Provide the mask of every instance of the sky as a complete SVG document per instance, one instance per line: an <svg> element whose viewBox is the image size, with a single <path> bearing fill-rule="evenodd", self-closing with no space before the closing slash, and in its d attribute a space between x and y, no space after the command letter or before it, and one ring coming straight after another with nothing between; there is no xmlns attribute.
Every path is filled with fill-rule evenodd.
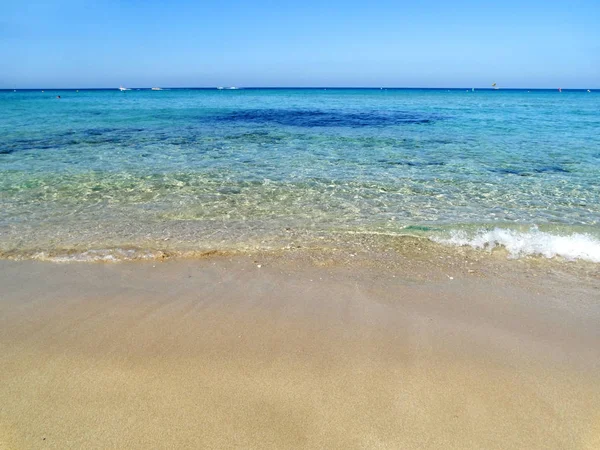
<svg viewBox="0 0 600 450"><path fill-rule="evenodd" d="M359 0L300 1L126 0L122 1L104 0L0 0L0 89L27 88L160 87L212 87L216 86L261 87L488 87L494 82L504 88L600 88L600 0L572 1L524 0L473 1L469 0L376 1Z"/></svg>

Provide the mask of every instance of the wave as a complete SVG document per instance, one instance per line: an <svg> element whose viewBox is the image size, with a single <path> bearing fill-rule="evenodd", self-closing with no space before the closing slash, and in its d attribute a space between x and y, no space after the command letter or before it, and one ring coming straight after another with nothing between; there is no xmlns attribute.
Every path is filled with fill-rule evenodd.
<svg viewBox="0 0 600 450"><path fill-rule="evenodd" d="M176 258L193 259L227 255L252 254L256 252L276 252L302 248L306 251L354 250L366 246L375 251L389 249L390 245L401 252L414 250L417 239L419 250L435 252L440 250L438 244L457 247L468 247L490 251L499 248L505 249L511 258L538 256L549 258L558 257L567 261L579 260L600 263L600 238L591 234L576 232L558 234L543 231L533 228L527 231L508 228L444 230L437 228L410 226L399 232L372 230L345 230L335 233L311 236L297 236L292 245L288 240L252 245L244 245L240 243L215 247L207 244L199 248L160 248L160 244L153 248L144 248L129 246L88 249L62 248L0 251L0 259L49 261L58 263L93 262L158 261Z"/></svg>
<svg viewBox="0 0 600 450"><path fill-rule="evenodd" d="M463 230L456 230L451 232L449 237L432 237L433 241L441 244L457 246L468 246L478 249L486 249L491 250L497 247L504 247L513 258L528 256L542 256L548 258L561 257L569 261L583 260L600 264L600 240L588 234L574 233L567 235L556 235L533 228L527 232L509 229L495 228L491 230L483 230L473 233L469 233Z"/></svg>

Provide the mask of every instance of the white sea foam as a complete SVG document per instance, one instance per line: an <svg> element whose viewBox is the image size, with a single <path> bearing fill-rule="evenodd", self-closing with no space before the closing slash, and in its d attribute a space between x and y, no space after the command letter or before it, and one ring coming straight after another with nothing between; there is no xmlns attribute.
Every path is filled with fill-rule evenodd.
<svg viewBox="0 0 600 450"><path fill-rule="evenodd" d="M470 246L474 248L491 250L499 246L503 247L509 252L510 256L516 258L526 256L542 256L548 258L561 257L567 260L583 260L600 263L600 240L588 234L574 233L567 235L558 235L540 231L536 227L527 232L508 229L496 228L492 230L482 230L475 233L469 233L461 230L452 232L450 237L437 237L432 239L436 242L448 245L461 246Z"/></svg>

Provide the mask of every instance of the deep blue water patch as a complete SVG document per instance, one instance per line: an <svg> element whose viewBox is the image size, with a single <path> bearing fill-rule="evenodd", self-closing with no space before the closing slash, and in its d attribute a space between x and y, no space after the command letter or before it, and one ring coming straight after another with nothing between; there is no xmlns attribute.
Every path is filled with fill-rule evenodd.
<svg viewBox="0 0 600 450"><path fill-rule="evenodd" d="M140 128L92 128L76 131L71 130L60 133L50 134L41 138L37 137L25 138L7 138L0 148L0 154L9 154L24 151L49 150L54 150L82 145L96 145L111 144L115 145L124 144L134 144L139 140L138 136L146 130ZM154 136L150 136L151 140L157 141Z"/></svg>
<svg viewBox="0 0 600 450"><path fill-rule="evenodd" d="M50 149L62 144L58 143L51 139L16 139L8 142L3 145L0 149L0 154L9 154L14 153L18 151L35 150L43 150Z"/></svg>
<svg viewBox="0 0 600 450"><path fill-rule="evenodd" d="M246 143L273 144L281 143L286 141L290 137L280 134L275 134L270 132L262 131L256 131L258 132L236 134L228 135L227 137L228 141L234 142L238 141Z"/></svg>
<svg viewBox="0 0 600 450"><path fill-rule="evenodd" d="M536 167L524 169L510 168L490 168L490 172L501 174L511 175L526 176L530 176L536 174L561 173L570 173L571 171L567 169L560 166L543 166L539 167Z"/></svg>
<svg viewBox="0 0 600 450"><path fill-rule="evenodd" d="M438 166L442 166L445 165L445 162L439 161L419 161L397 160L381 160L377 161L388 165L397 165L413 167Z"/></svg>
<svg viewBox="0 0 600 450"><path fill-rule="evenodd" d="M308 128L321 127L349 127L353 128L366 127L376 127L415 124L428 124L441 118L431 114L420 114L401 111L392 111L370 110L350 112L315 110L273 109L250 109L235 111L216 118L223 122L241 122L257 124L275 124Z"/></svg>
<svg viewBox="0 0 600 450"><path fill-rule="evenodd" d="M117 131L118 131L118 128L91 128L82 131L83 136L84 135L95 136L99 136Z"/></svg>

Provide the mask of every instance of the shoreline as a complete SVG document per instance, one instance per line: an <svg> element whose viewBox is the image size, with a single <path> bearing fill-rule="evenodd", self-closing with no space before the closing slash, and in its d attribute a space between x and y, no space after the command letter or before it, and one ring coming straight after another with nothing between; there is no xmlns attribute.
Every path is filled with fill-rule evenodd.
<svg viewBox="0 0 600 450"><path fill-rule="evenodd" d="M600 302L600 281L593 264L566 264L548 260L508 260L501 254L483 255L467 248L459 255L432 259L415 245L411 253L358 253L296 251L280 254L214 255L200 259L124 262L117 264L62 264L34 261L0 261L0 433L0 446L11 448L146 448L150 447L319 448L597 448L600 442Z"/></svg>
<svg viewBox="0 0 600 450"><path fill-rule="evenodd" d="M529 232L521 228L495 228L486 229L460 229L441 235L371 231L359 231L303 233L289 228L274 236L257 236L247 240L223 238L219 241L182 241L166 232L166 237L126 245L118 241L83 245L74 243L68 246L60 245L24 246L22 241L19 247L0 245L0 260L24 261L29 260L69 263L186 260L203 259L214 256L235 256L270 255L274 257L296 254L330 254L344 262L346 255L362 254L364 259L377 259L383 254L387 260L411 258L435 260L439 257L457 259L467 259L477 262L499 256L507 260L530 261L546 261L550 264L564 265L567 270L571 267L600 275L600 242L596 237L584 232L575 232L568 234L555 234L532 227Z"/></svg>

